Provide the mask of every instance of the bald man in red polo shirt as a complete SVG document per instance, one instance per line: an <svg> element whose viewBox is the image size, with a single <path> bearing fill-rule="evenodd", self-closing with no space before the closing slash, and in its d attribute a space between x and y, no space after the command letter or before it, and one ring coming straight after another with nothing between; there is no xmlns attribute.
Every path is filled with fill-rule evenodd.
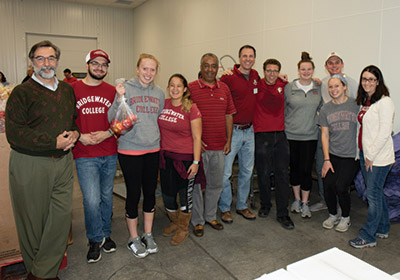
<svg viewBox="0 0 400 280"><path fill-rule="evenodd" d="M199 185L195 185L193 193L193 208L191 221L194 227L194 234L199 237L204 235L204 224L206 223L216 230L223 230L223 225L216 218L218 202L222 189L222 181L224 166L225 155L230 153L231 147L231 141L233 125L233 119L232 115L236 112L228 86L224 82L217 81L216 77L219 65L217 55L210 53L202 55L200 68L201 74L201 78L188 84L192 100L196 103L202 114L202 157L207 183L203 200L203 196Z"/></svg>

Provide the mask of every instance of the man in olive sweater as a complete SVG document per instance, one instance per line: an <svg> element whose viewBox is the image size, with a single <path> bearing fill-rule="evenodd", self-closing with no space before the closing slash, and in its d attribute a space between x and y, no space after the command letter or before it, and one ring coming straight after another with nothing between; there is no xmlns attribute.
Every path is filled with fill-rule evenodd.
<svg viewBox="0 0 400 280"><path fill-rule="evenodd" d="M71 220L73 177L73 162L71 149L79 138L80 133L75 122L77 115L75 107L76 100L72 87L66 83L56 79L55 75L60 55L60 49L48 41L42 41L33 46L28 55L34 68L34 73L31 79L15 88L9 98L6 109L6 135L11 147L9 171L10 192L21 250L25 266L29 273L27 279L58 279L57 275L66 247Z"/></svg>

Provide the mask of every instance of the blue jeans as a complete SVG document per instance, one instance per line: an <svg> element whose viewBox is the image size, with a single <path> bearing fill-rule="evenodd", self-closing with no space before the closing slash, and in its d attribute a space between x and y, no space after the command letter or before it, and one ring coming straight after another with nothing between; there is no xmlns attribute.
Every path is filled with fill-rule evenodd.
<svg viewBox="0 0 400 280"><path fill-rule="evenodd" d="M91 158L80 158L76 159L76 165L79 181L83 196L86 232L88 238L90 242L101 242L104 237L109 237L111 232L111 222L113 199L113 187L114 179L117 167L117 155L110 156Z"/></svg>
<svg viewBox="0 0 400 280"><path fill-rule="evenodd" d="M366 172L364 155L362 151L360 151L360 167L365 182L368 202L368 206L367 223L360 229L359 237L368 242L376 242L376 233L380 233L385 234L389 232L390 224L387 205L383 190L387 176L392 166L393 165L381 166L373 166L372 171Z"/></svg>
<svg viewBox="0 0 400 280"><path fill-rule="evenodd" d="M232 165L237 154L238 156L239 172L238 179L236 210L242 210L248 208L247 202L250 186L250 180L253 172L254 164L254 156L255 146L253 125L249 128L244 130L233 129L233 132L231 146L231 152L225 156L225 161L223 179L223 189L220 198L219 207L222 212L229 211L232 203L232 189L230 181L230 178L232 174Z"/></svg>

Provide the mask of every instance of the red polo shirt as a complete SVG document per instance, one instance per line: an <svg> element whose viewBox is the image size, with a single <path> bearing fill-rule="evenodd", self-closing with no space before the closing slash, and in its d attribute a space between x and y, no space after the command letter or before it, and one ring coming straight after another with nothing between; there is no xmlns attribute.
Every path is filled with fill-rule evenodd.
<svg viewBox="0 0 400 280"><path fill-rule="evenodd" d="M191 98L200 110L202 117L202 140L207 145L206 150L223 150L226 140L226 115L234 114L236 110L228 87L225 83L217 81L215 85L211 86L206 84L199 79L188 84L190 92Z"/></svg>
<svg viewBox="0 0 400 280"><path fill-rule="evenodd" d="M255 110L258 81L260 80L257 70L251 69L248 81L246 78L238 69L240 65L236 64L233 70L233 75L223 75L220 80L228 85L231 93L232 97L237 113L233 117L233 122L236 124L245 124L252 123L254 115Z"/></svg>
<svg viewBox="0 0 400 280"><path fill-rule="evenodd" d="M287 82L282 80L278 78L274 85L268 85L263 78L259 81L257 98L257 102L255 112L253 125L254 129L254 132L259 132L282 131L285 129L284 122L284 89Z"/></svg>

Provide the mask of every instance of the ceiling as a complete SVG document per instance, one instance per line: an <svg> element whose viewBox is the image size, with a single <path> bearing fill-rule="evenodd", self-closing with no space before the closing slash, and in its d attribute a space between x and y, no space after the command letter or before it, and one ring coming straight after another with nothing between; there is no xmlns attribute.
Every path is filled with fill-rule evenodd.
<svg viewBox="0 0 400 280"><path fill-rule="evenodd" d="M138 6L147 1L148 0L55 0L53 1L58 1L69 2L87 4L104 6L120 8L132 8L132 9Z"/></svg>

